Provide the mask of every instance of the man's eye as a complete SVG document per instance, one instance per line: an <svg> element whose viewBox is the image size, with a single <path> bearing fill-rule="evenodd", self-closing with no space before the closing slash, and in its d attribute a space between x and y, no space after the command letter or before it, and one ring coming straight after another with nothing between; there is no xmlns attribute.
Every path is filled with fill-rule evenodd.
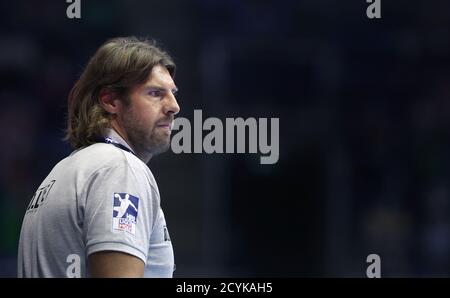
<svg viewBox="0 0 450 298"><path fill-rule="evenodd" d="M160 97L162 94L162 92L157 90L152 90L154 91L150 91L148 94L153 97Z"/></svg>

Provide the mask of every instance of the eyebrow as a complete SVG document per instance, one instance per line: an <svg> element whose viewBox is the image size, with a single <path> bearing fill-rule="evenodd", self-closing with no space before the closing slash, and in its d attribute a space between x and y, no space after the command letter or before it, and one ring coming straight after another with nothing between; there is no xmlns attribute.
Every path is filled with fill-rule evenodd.
<svg viewBox="0 0 450 298"><path fill-rule="evenodd" d="M173 93L174 93L178 92L179 88L175 86L175 87L171 89L167 89L162 87L153 85L148 85L150 86L146 86L145 85L144 90L148 90L165 91L169 90Z"/></svg>

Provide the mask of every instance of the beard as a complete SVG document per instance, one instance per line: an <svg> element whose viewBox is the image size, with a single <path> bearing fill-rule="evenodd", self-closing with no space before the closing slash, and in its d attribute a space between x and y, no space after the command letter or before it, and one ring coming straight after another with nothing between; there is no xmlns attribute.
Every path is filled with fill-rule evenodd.
<svg viewBox="0 0 450 298"><path fill-rule="evenodd" d="M164 152L168 150L170 146L170 136L163 132L158 130L156 124L150 127L136 117L135 118L131 109L125 113L122 120L123 126L126 132L132 147L138 156L143 153L149 154L153 157Z"/></svg>

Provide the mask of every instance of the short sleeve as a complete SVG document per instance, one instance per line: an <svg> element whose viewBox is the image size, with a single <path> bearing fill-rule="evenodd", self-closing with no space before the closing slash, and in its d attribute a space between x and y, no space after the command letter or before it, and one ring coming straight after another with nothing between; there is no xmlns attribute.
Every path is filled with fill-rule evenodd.
<svg viewBox="0 0 450 298"><path fill-rule="evenodd" d="M146 175L142 170L134 169L126 165L121 166L109 167L100 169L91 175L86 185L83 231L86 245L86 256L96 252L108 250L128 253L141 259L146 264L149 245L149 239L155 219L153 215L155 206L151 188L146 179Z"/></svg>

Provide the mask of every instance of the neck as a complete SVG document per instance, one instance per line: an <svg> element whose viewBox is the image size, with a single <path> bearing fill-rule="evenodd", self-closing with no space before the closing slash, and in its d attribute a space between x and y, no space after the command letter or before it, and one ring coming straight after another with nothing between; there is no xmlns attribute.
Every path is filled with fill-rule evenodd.
<svg viewBox="0 0 450 298"><path fill-rule="evenodd" d="M134 147L132 143L129 139L126 133L116 121L112 121L111 123L111 127L128 145L139 159L140 159L145 163L147 164L150 160L152 158L152 154L144 150L140 150L135 145Z"/></svg>
<svg viewBox="0 0 450 298"><path fill-rule="evenodd" d="M152 154L144 151L137 151L139 150L135 151L136 155L140 159L146 164L151 160L152 156Z"/></svg>

